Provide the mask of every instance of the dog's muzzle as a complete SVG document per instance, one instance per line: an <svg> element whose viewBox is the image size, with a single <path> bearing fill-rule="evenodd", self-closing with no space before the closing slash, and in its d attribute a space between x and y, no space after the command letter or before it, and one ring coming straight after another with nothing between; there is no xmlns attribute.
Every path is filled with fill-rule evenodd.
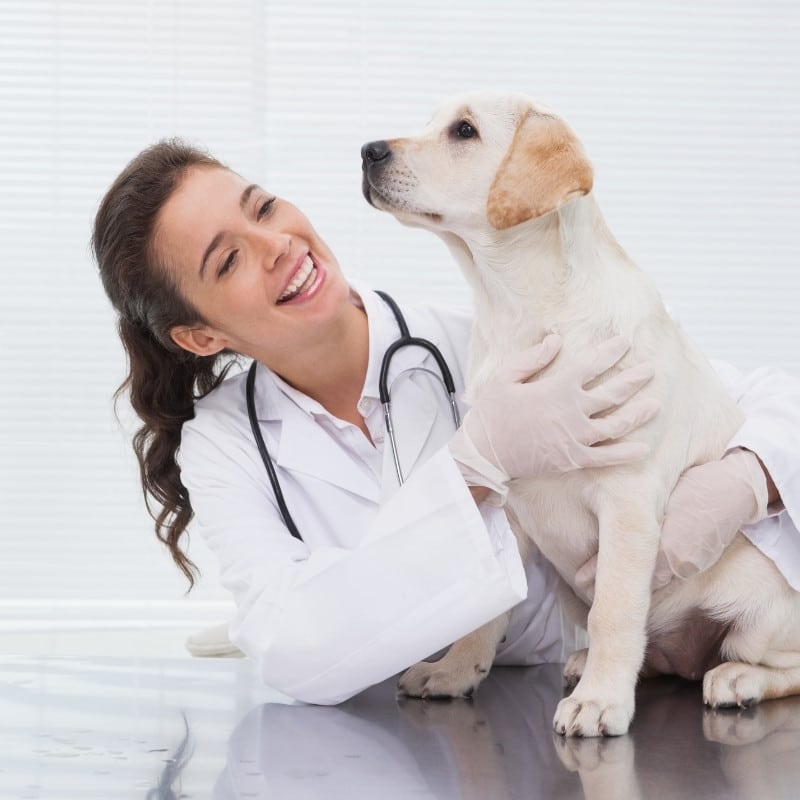
<svg viewBox="0 0 800 800"><path fill-rule="evenodd" d="M367 201L374 206L371 193L379 181L381 172L391 160L392 153L388 143L382 140L367 143L361 148L362 164L362 191Z"/></svg>

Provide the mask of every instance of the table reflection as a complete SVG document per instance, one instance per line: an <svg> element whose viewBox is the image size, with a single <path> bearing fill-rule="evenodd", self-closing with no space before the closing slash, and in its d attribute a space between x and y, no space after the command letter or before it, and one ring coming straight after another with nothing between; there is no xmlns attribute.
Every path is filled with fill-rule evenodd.
<svg viewBox="0 0 800 800"><path fill-rule="evenodd" d="M629 735L610 739L568 739L552 734L551 720L562 693L559 667L548 666L528 669L496 668L472 701L439 702L395 699L393 682L384 683L337 707L262 705L245 715L228 740L227 765L215 784L214 798L310 798L378 794L382 799L431 798L470 800L536 800L540 798L583 798L594 800L653 798L795 798L800 769L800 698L769 702L745 711L722 712L703 709L700 685L670 678L645 681L639 688L636 718Z"/></svg>

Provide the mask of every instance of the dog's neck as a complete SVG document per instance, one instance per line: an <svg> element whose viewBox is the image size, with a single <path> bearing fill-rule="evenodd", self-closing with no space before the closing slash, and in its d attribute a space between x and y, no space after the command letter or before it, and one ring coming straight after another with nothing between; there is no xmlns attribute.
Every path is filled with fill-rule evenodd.
<svg viewBox="0 0 800 800"><path fill-rule="evenodd" d="M634 264L609 231L594 197L590 194L572 201L556 211L505 230L486 230L479 232L461 232L442 236L458 261L473 290L476 315L476 333L489 341L501 342L504 347L526 346L540 339L569 315L578 295L592 294L600 304L608 287L632 280L650 285L649 279ZM653 289L644 294L660 301ZM624 302L624 298L614 297L614 307Z"/></svg>

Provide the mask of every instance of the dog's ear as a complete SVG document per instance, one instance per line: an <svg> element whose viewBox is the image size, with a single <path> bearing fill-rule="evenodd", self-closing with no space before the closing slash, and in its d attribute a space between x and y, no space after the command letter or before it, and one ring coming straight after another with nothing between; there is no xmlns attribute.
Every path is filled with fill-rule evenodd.
<svg viewBox="0 0 800 800"><path fill-rule="evenodd" d="M518 124L512 144L498 170L490 189L487 204L487 218L495 229L505 229L553 211L577 195L584 195L591 191L593 180L593 169L580 143L566 124L558 118L529 111Z"/></svg>

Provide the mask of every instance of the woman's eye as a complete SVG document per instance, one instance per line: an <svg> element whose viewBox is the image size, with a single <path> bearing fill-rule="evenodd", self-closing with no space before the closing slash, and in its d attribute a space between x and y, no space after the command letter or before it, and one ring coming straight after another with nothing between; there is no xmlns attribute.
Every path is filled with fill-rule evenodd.
<svg viewBox="0 0 800 800"><path fill-rule="evenodd" d="M219 269L217 276L218 278L221 277L229 271L234 264L239 250L233 250L228 256L224 262Z"/></svg>
<svg viewBox="0 0 800 800"><path fill-rule="evenodd" d="M461 121L456 128L456 134L458 138L467 139L473 138L477 135L477 131L468 121Z"/></svg>
<svg viewBox="0 0 800 800"><path fill-rule="evenodd" d="M265 216L269 213L273 206L276 198L271 198L263 203L258 209L257 214L257 220L259 221Z"/></svg>

